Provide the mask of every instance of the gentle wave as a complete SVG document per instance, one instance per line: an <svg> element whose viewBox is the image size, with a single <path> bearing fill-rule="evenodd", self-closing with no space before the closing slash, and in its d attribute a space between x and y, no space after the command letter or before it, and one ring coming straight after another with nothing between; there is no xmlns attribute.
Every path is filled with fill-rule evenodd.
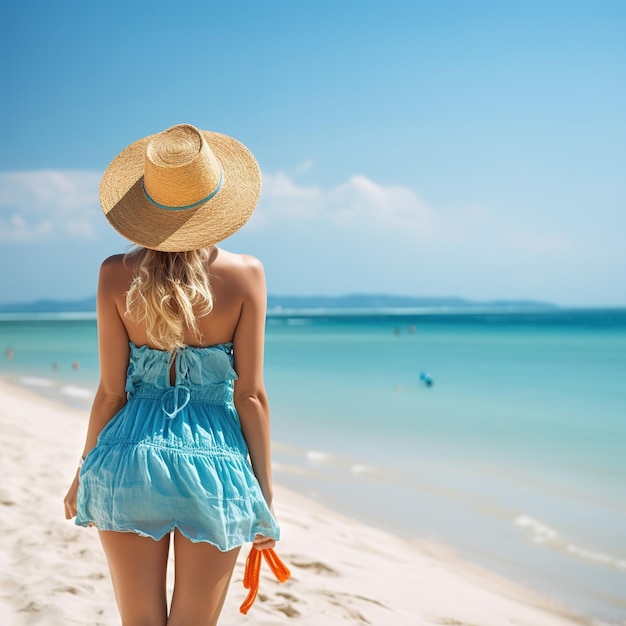
<svg viewBox="0 0 626 626"><path fill-rule="evenodd" d="M85 399L93 397L94 393L91 389L70 385L67 385L60 389L61 393L70 397L77 398Z"/></svg>
<svg viewBox="0 0 626 626"><path fill-rule="evenodd" d="M308 450L305 455L308 460L315 462L327 462L332 459L332 455L320 451Z"/></svg>
<svg viewBox="0 0 626 626"><path fill-rule="evenodd" d="M273 471L308 477L313 476L311 472L303 468L294 465L286 464L273 461L272 466Z"/></svg>
<svg viewBox="0 0 626 626"><path fill-rule="evenodd" d="M355 464L350 467L351 474L357 475L378 476L382 473L377 469L367 465L359 464Z"/></svg>
<svg viewBox="0 0 626 626"><path fill-rule="evenodd" d="M286 319L286 322L288 326L307 326L311 324L312 324L312 320L305 318L291 318L291 317Z"/></svg>
<svg viewBox="0 0 626 626"><path fill-rule="evenodd" d="M541 522L527 515L521 515L516 518L514 522L517 526L528 529L530 531L533 542L538 543L546 543L557 539L559 535L556 530Z"/></svg>
<svg viewBox="0 0 626 626"><path fill-rule="evenodd" d="M521 515L514 519L514 525L522 528L527 531L531 540L537 544L543 544L556 550L564 551L589 562L621 570L626 570L626 560L621 558L610 555L578 546L570 542L555 529L544 523L528 515Z"/></svg>
<svg viewBox="0 0 626 626"><path fill-rule="evenodd" d="M290 458L291 462L284 464L278 460L274 462L277 468L283 471L306 474L312 476L320 476L329 472L343 471L357 477L382 479L384 475L380 468L345 457L320 450L306 450L292 445L276 442L273 446L274 453L279 458L284 455ZM295 468L299 468L296 472Z"/></svg>
<svg viewBox="0 0 626 626"><path fill-rule="evenodd" d="M598 552L579 547L573 544L568 544L567 551L586 560L613 567L619 569L626 570L626 560L617 558Z"/></svg>
<svg viewBox="0 0 626 626"><path fill-rule="evenodd" d="M308 450L303 453L306 460L318 466L326 466L330 469L335 469L340 468L355 476L374 477L380 478L382 476L380 469L366 464L355 462L349 459L338 456L325 452L317 450Z"/></svg>
<svg viewBox="0 0 626 626"><path fill-rule="evenodd" d="M53 386L53 382L51 379L43 378L29 376L25 376L18 379L18 382L26 386L49 388Z"/></svg>

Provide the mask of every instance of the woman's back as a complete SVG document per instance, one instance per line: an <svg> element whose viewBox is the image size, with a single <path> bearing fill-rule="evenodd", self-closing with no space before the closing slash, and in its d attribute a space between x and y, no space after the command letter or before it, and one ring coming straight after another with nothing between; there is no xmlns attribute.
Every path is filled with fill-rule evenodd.
<svg viewBox="0 0 626 626"><path fill-rule="evenodd" d="M214 298L213 307L209 314L197 317L198 327L202 336L201 342L191 331L185 331L184 344L194 346L209 346L233 342L245 302L252 297L254 290L260 288L259 281L262 277L262 267L256 258L246 255L236 254L214 247L206 268ZM133 256L115 255L106 260L103 266L103 275L101 280L105 281L105 290L113 300L126 330L129 340L138 346L146 345L150 347L157 348L147 335L145 325L126 314L126 295L137 272L137 261Z"/></svg>

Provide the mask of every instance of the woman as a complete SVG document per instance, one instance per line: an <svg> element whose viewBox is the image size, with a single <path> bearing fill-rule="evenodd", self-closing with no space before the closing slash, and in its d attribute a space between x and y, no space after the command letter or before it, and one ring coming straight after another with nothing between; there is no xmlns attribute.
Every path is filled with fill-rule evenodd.
<svg viewBox="0 0 626 626"><path fill-rule="evenodd" d="M182 125L139 140L124 149L109 165L100 185L100 200L105 215L115 229L140 247L128 254L111 257L101 267L97 297L100 381L93 405L80 466L65 499L66 518L76 517L76 525L96 525L106 556L123 625L216 625L241 544L252 540L257 549L273 548L280 532L273 514L268 402L262 378L266 297L263 267L257 259L220 250L214 245L236 231L248 220L257 203L261 183L259 167L248 149L231 137ZM175 585L168 617L165 582L170 536L175 549Z"/></svg>

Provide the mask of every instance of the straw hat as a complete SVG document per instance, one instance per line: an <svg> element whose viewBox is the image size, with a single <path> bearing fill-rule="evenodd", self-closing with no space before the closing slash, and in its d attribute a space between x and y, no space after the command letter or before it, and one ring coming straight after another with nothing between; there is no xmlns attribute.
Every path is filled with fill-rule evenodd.
<svg viewBox="0 0 626 626"><path fill-rule="evenodd" d="M129 145L109 164L101 180L99 192L102 210L113 227L126 238L143 247L164 251L185 251L205 247L223 240L235 232L247 222L255 208L260 194L261 174L256 160L244 145L229 136L209 131L201 131L190 125L182 124L143 138Z"/></svg>

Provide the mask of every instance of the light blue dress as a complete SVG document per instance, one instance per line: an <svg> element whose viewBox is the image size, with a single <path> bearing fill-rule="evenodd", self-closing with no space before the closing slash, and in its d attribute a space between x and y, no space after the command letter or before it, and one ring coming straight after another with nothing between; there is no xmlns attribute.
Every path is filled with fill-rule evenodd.
<svg viewBox="0 0 626 626"><path fill-rule="evenodd" d="M233 401L233 388L237 375L233 368L233 352L231 343L205 347L187 347L171 352L131 344L126 386L128 401L100 433L96 447L89 452L80 472L76 524L85 526L91 523L101 530L134 532L157 540L176 528L193 542L208 542L225 551L251 541L258 533L278 540L279 528L266 503L249 461L247 448ZM176 375L174 386L169 379L173 362Z"/></svg>

